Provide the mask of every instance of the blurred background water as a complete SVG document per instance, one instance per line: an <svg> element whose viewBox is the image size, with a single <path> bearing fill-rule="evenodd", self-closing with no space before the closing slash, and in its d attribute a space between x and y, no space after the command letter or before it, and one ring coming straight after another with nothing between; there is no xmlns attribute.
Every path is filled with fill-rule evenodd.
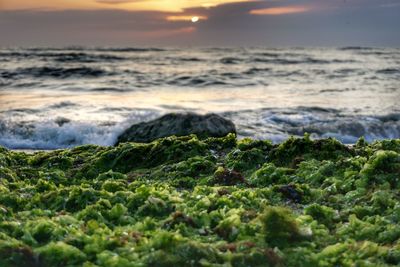
<svg viewBox="0 0 400 267"><path fill-rule="evenodd" d="M363 135L367 141L389 138L400 138L400 49L356 47L332 48L202 48L184 49L134 48L75 48L60 49L48 48L10 49L0 49L0 145L16 149L54 149L86 144L112 145L120 133L131 124L152 119L169 112L217 113L231 120L236 124L239 137L249 137L279 142L292 135L301 136L306 132L311 133L314 138L334 137L346 143L353 143Z"/></svg>

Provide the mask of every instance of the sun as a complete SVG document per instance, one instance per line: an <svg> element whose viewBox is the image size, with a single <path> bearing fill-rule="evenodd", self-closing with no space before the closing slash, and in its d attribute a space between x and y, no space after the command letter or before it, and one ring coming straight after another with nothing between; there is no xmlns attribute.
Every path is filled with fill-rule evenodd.
<svg viewBox="0 0 400 267"><path fill-rule="evenodd" d="M194 23L198 22L200 18L197 16L193 16L191 19L192 22Z"/></svg>

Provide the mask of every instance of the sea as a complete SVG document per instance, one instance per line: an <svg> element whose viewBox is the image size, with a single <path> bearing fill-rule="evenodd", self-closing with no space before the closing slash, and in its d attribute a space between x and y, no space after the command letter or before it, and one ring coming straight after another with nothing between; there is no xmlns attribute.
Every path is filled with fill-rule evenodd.
<svg viewBox="0 0 400 267"><path fill-rule="evenodd" d="M345 47L335 48L270 48L266 47L152 48L128 47L124 48L106 47L68 47L64 48L0 48L0 145L10 149L29 149L38 150L66 148L87 144L112 146L120 133L133 124L154 119L164 114L174 112L216 113L233 121L236 125L239 138L269 139L276 144L292 136L302 136L308 132L314 139L333 137L347 144L355 143L362 135L369 142L376 140L400 137L400 48Z"/></svg>

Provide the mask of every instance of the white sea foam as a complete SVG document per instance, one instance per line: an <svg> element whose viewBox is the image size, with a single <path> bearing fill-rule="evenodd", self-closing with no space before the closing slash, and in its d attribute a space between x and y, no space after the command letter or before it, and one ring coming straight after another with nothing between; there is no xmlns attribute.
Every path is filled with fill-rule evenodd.
<svg viewBox="0 0 400 267"><path fill-rule="evenodd" d="M0 135L0 145L10 148L17 149L52 149L72 147L77 145L90 144L105 145L103 146L113 145L117 137L117 134L122 130L117 126L101 126L89 123L81 122L74 122L66 123L60 126L54 121L44 121L42 122L35 122L35 124L23 125L13 125L10 123L6 124L7 129L3 129Z"/></svg>

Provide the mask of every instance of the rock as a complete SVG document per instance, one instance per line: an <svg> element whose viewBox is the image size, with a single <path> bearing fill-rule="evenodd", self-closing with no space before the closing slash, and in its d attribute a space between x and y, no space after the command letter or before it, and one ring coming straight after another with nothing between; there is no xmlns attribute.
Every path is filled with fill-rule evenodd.
<svg viewBox="0 0 400 267"><path fill-rule="evenodd" d="M175 135L176 136L184 136L192 134L196 134L201 139L209 137L223 137L230 133L236 133L235 125L230 121L216 114L199 115L192 113L187 113L179 114L171 113L149 122L144 122L133 125L120 135L117 140L117 144L124 142L138 142L145 143L150 142L159 138Z"/></svg>
<svg viewBox="0 0 400 267"><path fill-rule="evenodd" d="M224 169L223 167L220 167L215 171L214 176L214 182L217 184L228 186L236 185L241 183L246 184L246 182L244 176L240 173L236 171L232 171Z"/></svg>
<svg viewBox="0 0 400 267"><path fill-rule="evenodd" d="M302 197L301 192L298 191L295 185L282 185L278 190L284 197L291 201L295 203L300 203L302 199Z"/></svg>

